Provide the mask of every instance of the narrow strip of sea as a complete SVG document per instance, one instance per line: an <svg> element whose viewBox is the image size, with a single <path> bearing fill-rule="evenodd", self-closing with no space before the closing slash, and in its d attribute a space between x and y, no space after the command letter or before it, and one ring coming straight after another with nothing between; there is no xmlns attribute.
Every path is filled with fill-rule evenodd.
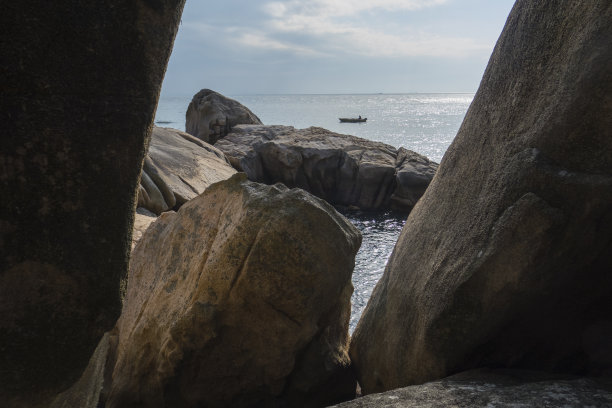
<svg viewBox="0 0 612 408"><path fill-rule="evenodd" d="M266 125L287 125L299 128L318 126L340 133L353 135L389 144L397 148L404 147L422 154L438 163L455 136L473 98L474 94L439 94L357 94L335 95L228 95L250 108ZM353 211L343 213L363 233L363 242L356 259L353 281L355 289L352 299L352 309L350 329L352 333L377 281L382 275L386 264L405 221L405 216L389 212L379 213ZM185 115L191 96L161 97L155 120L157 125L185 131ZM368 118L366 123L340 123L339 117L359 117Z"/></svg>

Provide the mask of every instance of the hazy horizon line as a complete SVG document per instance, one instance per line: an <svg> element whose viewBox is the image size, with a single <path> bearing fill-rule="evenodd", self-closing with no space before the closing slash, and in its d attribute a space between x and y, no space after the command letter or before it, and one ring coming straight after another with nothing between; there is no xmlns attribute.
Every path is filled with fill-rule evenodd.
<svg viewBox="0 0 612 408"><path fill-rule="evenodd" d="M477 91L459 92L357 92L327 93L230 93L226 94L214 91L222 95L230 97L237 96L292 96L297 95L320 96L345 95L439 95L443 94L448 95L454 95L475 94ZM192 94L160 94L160 98L165 97L193 97L198 91ZM211 89L209 88L201 88L204 89Z"/></svg>

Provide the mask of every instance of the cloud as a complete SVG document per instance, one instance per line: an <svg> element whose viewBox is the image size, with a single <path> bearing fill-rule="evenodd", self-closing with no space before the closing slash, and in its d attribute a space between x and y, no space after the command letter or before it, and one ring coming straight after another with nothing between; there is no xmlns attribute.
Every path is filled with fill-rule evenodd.
<svg viewBox="0 0 612 408"><path fill-rule="evenodd" d="M416 33L390 34L365 28L352 28L336 39L335 44L337 48L356 55L383 57L416 57L420 56L437 57L462 57L479 51L488 49L487 45L479 43L469 38L447 37L423 33Z"/></svg>
<svg viewBox="0 0 612 408"><path fill-rule="evenodd" d="M299 0L290 0L285 2L278 1L270 2L264 5L264 10L274 17L279 18L287 17L289 15L297 15L321 17L329 17L348 16L358 14L364 11L382 9L387 11L400 10L415 10L440 5L445 3L449 0L311 0L307 1Z"/></svg>
<svg viewBox="0 0 612 408"><path fill-rule="evenodd" d="M184 27L202 41L209 41L226 44L233 49L254 49L265 52L314 58L351 56L387 57L466 57L490 50L491 44L475 38L443 35L421 27L416 22L411 26L407 24L379 23L388 21L388 12L412 13L417 10L442 6L450 0L274 0L258 6L259 14L247 20L232 22L236 25L217 25L213 22L185 22Z"/></svg>
<svg viewBox="0 0 612 408"><path fill-rule="evenodd" d="M301 56L323 56L322 53L312 48L301 46L272 38L261 32L251 31L249 32L243 32L233 38L233 41L250 48L255 48L273 51L284 51Z"/></svg>
<svg viewBox="0 0 612 408"><path fill-rule="evenodd" d="M427 32L408 27L399 27L388 24L383 27L368 24L368 19L358 19L361 14L378 10L391 11L403 10L412 11L444 4L448 0L328 0L290 0L285 2L277 1L266 3L262 8L269 18L265 25L269 29L264 35L270 38L282 38L288 34L300 34L305 37L309 37L313 55L361 55L375 57L416 57L420 56L447 57L464 57L490 48L490 45L471 38L441 36L435 33Z"/></svg>
<svg viewBox="0 0 612 408"><path fill-rule="evenodd" d="M206 43L213 42L224 47L240 47L248 49L254 49L265 51L289 53L297 56L314 57L321 57L325 55L314 47L309 47L285 40L282 35L266 32L256 25L250 26L219 26L199 21L190 21L183 23L182 28L186 31L191 39L201 43Z"/></svg>

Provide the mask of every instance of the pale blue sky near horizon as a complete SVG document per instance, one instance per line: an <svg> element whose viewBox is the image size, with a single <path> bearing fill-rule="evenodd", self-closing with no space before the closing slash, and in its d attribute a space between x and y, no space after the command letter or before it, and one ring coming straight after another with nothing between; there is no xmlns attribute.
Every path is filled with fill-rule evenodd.
<svg viewBox="0 0 612 408"><path fill-rule="evenodd" d="M273 1L229 0L210 2L187 0L179 29L162 88L162 96L192 95L204 87L228 95L306 93L317 94L353 93L475 92L497 39L515 0L277 0Z"/></svg>

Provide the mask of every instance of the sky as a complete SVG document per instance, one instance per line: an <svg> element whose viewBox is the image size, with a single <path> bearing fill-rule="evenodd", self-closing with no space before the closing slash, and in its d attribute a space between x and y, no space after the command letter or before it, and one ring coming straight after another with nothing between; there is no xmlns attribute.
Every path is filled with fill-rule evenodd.
<svg viewBox="0 0 612 408"><path fill-rule="evenodd" d="M457 92L475 92L497 39L515 0L223 0L215 1L187 0L162 89L162 96L192 95L204 87L228 95L305 93L314 94L364 93Z"/></svg>

